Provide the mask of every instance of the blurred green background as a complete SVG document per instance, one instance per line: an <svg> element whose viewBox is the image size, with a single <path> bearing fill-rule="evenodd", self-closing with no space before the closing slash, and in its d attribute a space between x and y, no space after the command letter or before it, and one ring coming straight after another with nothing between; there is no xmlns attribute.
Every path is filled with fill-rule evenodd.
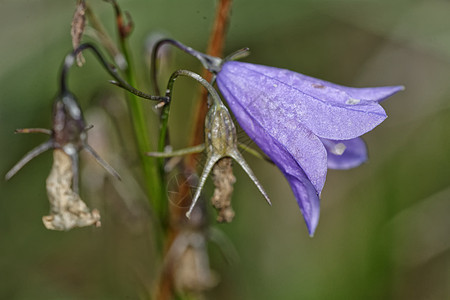
<svg viewBox="0 0 450 300"><path fill-rule="evenodd" d="M239 253L239 261L228 265L213 244L210 248L211 265L221 278L220 284L206 295L210 299L450 299L450 17L450 1L434 0L279 0L275 1L235 0L227 39L226 54L248 45L253 53L246 61L289 69L344 85L361 86L406 85L406 90L382 103L390 117L366 137L370 156L369 162L351 171L329 171L321 203L321 219L314 238L309 237L300 211L285 179L275 167L249 156L248 161L274 202L269 208L254 185L240 168L234 168L237 179L233 201L236 217L232 224L214 225L227 235ZM86 202L102 211L102 228L83 228L64 233L45 230L41 216L48 214L45 180L50 170L52 158L49 152L32 161L9 182L0 179L0 299L137 299L146 293L157 272L147 205L131 179L118 184L109 178L103 179L100 190L90 186L87 178L100 178L104 171L92 169L93 160L84 155L82 195ZM39 135L13 135L13 129L27 127L50 127L52 101L57 92L57 76L64 57L71 49L70 25L76 1L0 0L0 143L1 147L0 172L2 176L29 150L47 138ZM145 63L145 39L153 32L163 32L199 50L205 50L213 18L216 0L125 0L118 3L131 14L136 26L131 38L134 61L140 76L139 87L148 91L148 69ZM120 171L121 154L126 153L131 145L118 146L113 137L117 128L109 125L103 111L115 112L115 117L125 119L123 93L107 83L108 77L91 55L87 54L85 67L71 71L71 89L79 99L89 123L95 125L90 138L91 144ZM187 79L177 83L170 123L174 148L181 148L188 143L190 113L199 88ZM88 1L114 37L112 8L104 1ZM175 49L171 68L187 68L200 72L199 63ZM125 123L118 132L131 136ZM211 179L205 195L212 194ZM149 121L149 126L156 127L155 121ZM152 104L146 104L150 115ZM245 143L250 141L240 134Z"/></svg>

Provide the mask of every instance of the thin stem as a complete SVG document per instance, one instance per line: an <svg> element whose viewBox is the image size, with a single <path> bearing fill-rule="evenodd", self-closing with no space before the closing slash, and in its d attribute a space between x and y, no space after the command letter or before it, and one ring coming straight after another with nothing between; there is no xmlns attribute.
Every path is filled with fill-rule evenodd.
<svg viewBox="0 0 450 300"><path fill-rule="evenodd" d="M155 221L164 227L168 219L167 214L168 200L164 191L166 187L163 183L163 179L157 159L144 155L153 148L149 136L150 136L144 111L143 103L133 95L127 94L128 102L128 106L130 113L138 147L139 155L143 165L143 168L146 181L146 185L150 203L159 221ZM128 67L125 71L127 80L133 85L135 85L136 80L132 71L132 62L124 36L121 35L120 41L121 49L127 63ZM166 102L168 98L162 97L157 97L161 100Z"/></svg>
<svg viewBox="0 0 450 300"><path fill-rule="evenodd" d="M249 48L243 48L236 51L231 54L223 59L206 54L200 52L192 48L187 46L176 40L167 38L159 41L154 45L151 56L151 65L150 76L153 87L155 94L159 95L160 93L159 87L157 79L157 64L156 62L159 49L165 44L170 44L174 46L196 58L200 61L205 69L215 74L219 73L223 63L229 60L235 60L243 58L249 55ZM211 82L212 84L215 80L215 76ZM213 42L216 44L218 42Z"/></svg>
<svg viewBox="0 0 450 300"><path fill-rule="evenodd" d="M219 95L212 85L206 80L203 77L196 73L188 70L181 69L176 71L171 75L171 76L168 83L166 97L170 99L171 99L172 89L173 91L173 85L178 76L184 76L189 77L200 83L207 91L213 100L214 105L222 105L222 102Z"/></svg>
<svg viewBox="0 0 450 300"><path fill-rule="evenodd" d="M168 39L163 39L157 42L154 47L152 52L151 63L151 80L155 94L159 95L160 92L157 80L157 68L156 64L157 56L159 50L162 45L166 44L170 44L196 58L201 62L205 69L209 70L213 72L218 72L220 66L222 62L222 59L202 53L175 40L167 38Z"/></svg>
<svg viewBox="0 0 450 300"><path fill-rule="evenodd" d="M164 181L162 165L157 159L144 155L153 148L149 136L149 132L144 111L143 103L137 99L136 94L128 94L127 92L126 97L135 136L139 155L144 173L146 190L153 215L154 239L156 243L156 250L162 254L164 242L166 236L168 223L168 206L167 187ZM127 66L124 70L126 78L131 85L136 86L136 80L134 75L132 59L128 48L128 44L126 40L132 29L132 23L130 22L124 26L121 9L115 0L106 0L112 4L115 11L117 28L119 36L119 45ZM160 97L160 101L167 102L170 100Z"/></svg>
<svg viewBox="0 0 450 300"><path fill-rule="evenodd" d="M207 91L213 100L214 105L223 105L223 104L217 92L210 83L203 78L198 74L194 72L187 70L176 70L171 76L167 84L166 97L171 99L175 80L180 76L184 76L189 77L195 80L201 84ZM168 118L170 110L170 103L167 103L163 109L161 117L161 127L158 146L158 151L163 153L166 143L166 134L168 123Z"/></svg>
<svg viewBox="0 0 450 300"><path fill-rule="evenodd" d="M178 156L181 156L194 153L199 153L205 150L205 146L206 145L202 144L200 145L191 147L178 150L169 152L148 152L147 155L149 156L162 158L166 158Z"/></svg>
<svg viewBox="0 0 450 300"><path fill-rule="evenodd" d="M61 91L67 91L66 81L67 83L67 74L71 66L74 64L76 55L89 48L97 57L100 62L111 76L117 81L110 82L122 88L127 90L133 94L139 97L150 100L157 101L168 101L168 99L164 97L155 96L147 94L141 91L136 89L130 84L121 77L118 72L114 65L111 64L106 61L103 56L95 46L89 43L86 43L81 45L77 48L71 53L66 56L61 74L60 80Z"/></svg>

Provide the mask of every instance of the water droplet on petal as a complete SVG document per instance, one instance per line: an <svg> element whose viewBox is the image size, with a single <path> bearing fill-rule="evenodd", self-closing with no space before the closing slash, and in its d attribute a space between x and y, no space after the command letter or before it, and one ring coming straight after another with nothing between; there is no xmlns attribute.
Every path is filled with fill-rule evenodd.
<svg viewBox="0 0 450 300"><path fill-rule="evenodd" d="M351 105L355 105L360 103L360 100L359 99L349 98L346 102L346 104Z"/></svg>
<svg viewBox="0 0 450 300"><path fill-rule="evenodd" d="M338 144L335 144L333 148L331 150L332 153L336 155L341 155L345 152L346 148L345 144L341 143L336 143Z"/></svg>

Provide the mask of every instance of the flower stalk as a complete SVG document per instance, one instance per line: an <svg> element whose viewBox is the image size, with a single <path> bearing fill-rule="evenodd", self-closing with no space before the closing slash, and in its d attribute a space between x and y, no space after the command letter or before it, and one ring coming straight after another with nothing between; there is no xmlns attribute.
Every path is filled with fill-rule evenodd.
<svg viewBox="0 0 450 300"><path fill-rule="evenodd" d="M147 126L147 121L145 115L143 102L139 100L136 94L126 93L128 107L137 145L138 154L141 161L145 180L145 185L149 201L156 215L162 224L167 224L167 199L165 191L165 185L162 178L158 161L154 158L146 156L145 153L151 151L154 147L150 140L150 133ZM120 8L115 1L110 0L115 10L120 49L126 62L127 67L124 71L126 80L133 86L136 86L136 79L133 70L133 62L128 47L127 38L131 32L132 28L132 22L125 24L123 19L123 15Z"/></svg>

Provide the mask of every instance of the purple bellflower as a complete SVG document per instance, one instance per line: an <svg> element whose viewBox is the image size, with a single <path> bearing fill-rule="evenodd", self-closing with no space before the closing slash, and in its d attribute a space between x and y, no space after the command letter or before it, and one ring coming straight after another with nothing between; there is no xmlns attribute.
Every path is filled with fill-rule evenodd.
<svg viewBox="0 0 450 300"><path fill-rule="evenodd" d="M358 166L367 159L366 147L360 136L376 127L387 117L383 108L379 105L380 101L402 90L402 86L377 87L373 88L352 88L342 86L283 69L233 61L226 61L217 75L217 84L239 124L249 136L278 167L288 180L304 218L310 235L314 234L319 218L320 209L319 200L326 178L327 168L340 169L347 169Z"/></svg>

